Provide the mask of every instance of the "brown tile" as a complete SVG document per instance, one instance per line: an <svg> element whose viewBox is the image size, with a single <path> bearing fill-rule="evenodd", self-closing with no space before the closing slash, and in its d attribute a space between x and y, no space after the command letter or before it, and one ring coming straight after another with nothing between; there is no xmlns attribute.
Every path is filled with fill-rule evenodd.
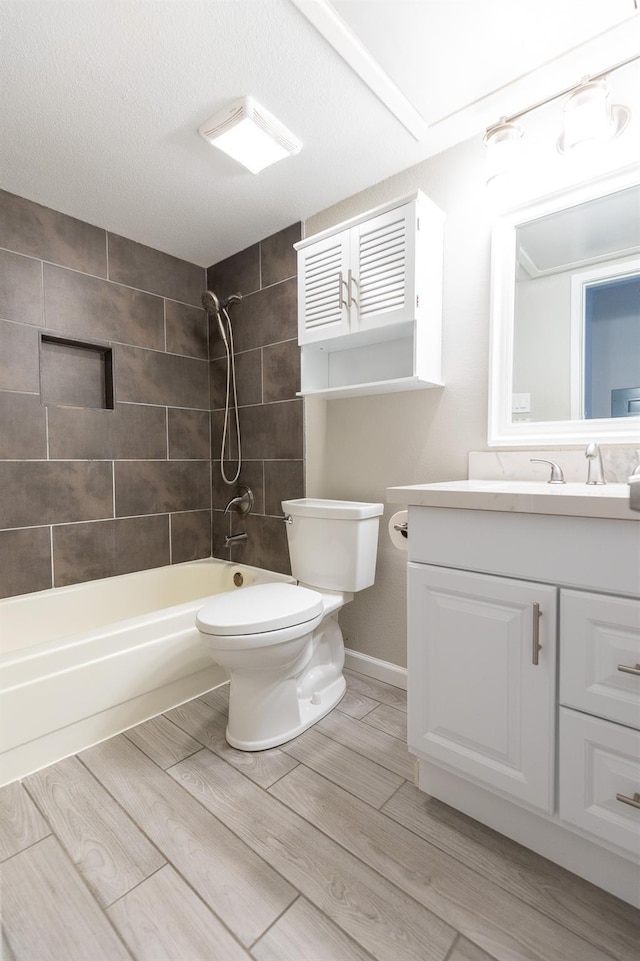
<svg viewBox="0 0 640 961"><path fill-rule="evenodd" d="M87 459L98 460L121 459L165 459L167 455L166 428L166 413L163 408L131 404L118 404L114 410L90 410L61 407L50 407L48 412L49 424L49 451L51 459Z"/></svg>
<svg viewBox="0 0 640 961"><path fill-rule="evenodd" d="M44 271L44 287L45 321L47 327L58 332L71 334L77 337L130 344L141 347L164 349L164 305L161 298L104 280L45 264Z"/></svg>
<svg viewBox="0 0 640 961"><path fill-rule="evenodd" d="M171 529L171 561L175 564L205 558L211 556L211 510L180 513L174 513L170 515Z"/></svg>
<svg viewBox="0 0 640 961"><path fill-rule="evenodd" d="M231 557L238 562L285 574L291 573L285 524L279 518L252 514L242 518L233 517L232 524L233 533L243 530L248 534L248 539L244 544L233 547Z"/></svg>
<svg viewBox="0 0 640 961"><path fill-rule="evenodd" d="M112 517L113 511L111 465L105 462L85 461L61 462L0 462L0 488L2 495L0 502L0 529L62 523Z"/></svg>
<svg viewBox="0 0 640 961"><path fill-rule="evenodd" d="M222 559L229 560L231 555L229 549L224 547L224 536L231 533L231 518L229 514L225 515L221 510L212 510L212 556Z"/></svg>
<svg viewBox="0 0 640 961"><path fill-rule="evenodd" d="M29 459L47 459L46 436L45 411L38 395L15 393L0 391L0 459L24 460Z"/></svg>
<svg viewBox="0 0 640 961"><path fill-rule="evenodd" d="M52 586L51 573L51 560L50 529L46 527L35 527L23 530L0 531L0 597L6 597L48 589Z"/></svg>
<svg viewBox="0 0 640 961"><path fill-rule="evenodd" d="M210 465L208 461L120 461L115 463L116 517L126 516L210 509L211 500L210 489Z"/></svg>
<svg viewBox="0 0 640 961"><path fill-rule="evenodd" d="M296 397L296 392L300 390L300 349L296 340L265 347L263 352L264 403L292 399Z"/></svg>
<svg viewBox="0 0 640 961"><path fill-rule="evenodd" d="M235 347L236 351L242 351L283 341L297 339L297 282L294 278L274 285L244 298L240 303L234 305L233 312Z"/></svg>
<svg viewBox="0 0 640 961"><path fill-rule="evenodd" d="M0 389L39 392L39 337L38 332L35 328L15 323L0 321Z"/></svg>
<svg viewBox="0 0 640 961"><path fill-rule="evenodd" d="M4 191L0 191L0 247L28 255L101 277L106 276L106 238L105 231L79 220Z"/></svg>
<svg viewBox="0 0 640 961"><path fill-rule="evenodd" d="M235 414L231 410L228 420L227 434L225 448L225 464L228 458L231 462L226 472L227 476L234 476L236 467L234 461L237 456L237 442L236 435ZM220 460L224 421L224 410L216 410L211 412L211 443L212 459ZM243 408L239 413L241 428L243 421Z"/></svg>
<svg viewBox="0 0 640 961"><path fill-rule="evenodd" d="M119 345L115 350L115 376L116 398L120 401L209 410L208 363L203 360Z"/></svg>
<svg viewBox="0 0 640 961"><path fill-rule="evenodd" d="M109 276L110 280L161 295L176 301L200 307L205 283L205 270L201 267L109 232L108 237L109 261Z"/></svg>
<svg viewBox="0 0 640 961"><path fill-rule="evenodd" d="M288 461L264 461L265 489L265 513L271 515L282 516L281 500L300 498L304 496L304 462L300 460L290 460Z"/></svg>
<svg viewBox="0 0 640 961"><path fill-rule="evenodd" d="M259 349L235 354L235 363L238 404L242 406L262 403L262 351ZM212 411L225 407L226 392L227 362L225 357L210 362L211 407ZM233 404L233 390L231 385L230 396Z"/></svg>
<svg viewBox="0 0 640 961"><path fill-rule="evenodd" d="M129 518L53 527L54 582L56 587L162 566L169 564L169 520L167 514L158 516Z"/></svg>
<svg viewBox="0 0 640 961"><path fill-rule="evenodd" d="M268 460L298 460L303 458L303 416L302 399L259 406L242 408L241 412L242 446L244 456L251 460L263 459Z"/></svg>
<svg viewBox="0 0 640 961"><path fill-rule="evenodd" d="M243 296L260 289L260 255L259 244L255 244L207 268L207 289L213 290L221 301L234 293L239 293Z"/></svg>
<svg viewBox="0 0 640 961"><path fill-rule="evenodd" d="M168 431L169 459L194 459L199 460L211 458L210 441L210 417L209 412L202 410L168 409Z"/></svg>
<svg viewBox="0 0 640 961"><path fill-rule="evenodd" d="M302 223L297 222L260 242L261 256L261 284L263 288L273 284L297 275L297 253L293 247L294 243L302 238Z"/></svg>
<svg viewBox="0 0 640 961"><path fill-rule="evenodd" d="M0 315L3 319L41 326L43 322L42 299L42 264L38 261L6 251L0 250Z"/></svg>
<svg viewBox="0 0 640 961"><path fill-rule="evenodd" d="M111 373L111 348L104 350L98 346L80 346L71 340L62 342L57 338L50 339L42 337L40 347L40 372L42 401L46 404L59 404L76 407L104 409L113 407L113 395Z"/></svg>
<svg viewBox="0 0 640 961"><path fill-rule="evenodd" d="M165 303L166 319L166 351L204 359L208 359L208 320L205 310L184 305L167 299Z"/></svg>
<svg viewBox="0 0 640 961"><path fill-rule="evenodd" d="M232 497L236 496L241 486L247 486L252 490L254 497L254 503L253 512L257 514L264 513L264 498L263 461L250 461L244 460L238 480L232 485L228 485L222 480L219 460L213 460L212 465L212 502L215 509L223 509ZM232 477L235 472L236 462L230 462L224 466L228 477Z"/></svg>

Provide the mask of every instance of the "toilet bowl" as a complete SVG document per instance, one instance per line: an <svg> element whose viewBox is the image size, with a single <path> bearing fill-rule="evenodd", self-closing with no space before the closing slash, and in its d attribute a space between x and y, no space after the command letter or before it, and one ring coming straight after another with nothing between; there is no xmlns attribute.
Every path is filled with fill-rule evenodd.
<svg viewBox="0 0 640 961"><path fill-rule="evenodd" d="M302 498L283 502L292 570L298 584L278 583L255 585L209 599L195 619L203 641L215 661L228 669L230 676L229 718L225 737L231 746L248 751L264 750L289 741L328 713L340 700L345 692L343 639L337 618L340 608L352 599L355 592L371 585L374 581L379 517L384 507L380 504Z"/></svg>

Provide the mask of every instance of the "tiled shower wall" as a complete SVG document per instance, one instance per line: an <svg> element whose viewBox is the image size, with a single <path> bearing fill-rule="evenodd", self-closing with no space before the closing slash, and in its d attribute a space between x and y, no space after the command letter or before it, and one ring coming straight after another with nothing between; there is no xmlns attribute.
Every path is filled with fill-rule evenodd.
<svg viewBox="0 0 640 961"><path fill-rule="evenodd" d="M200 300L206 277L203 269L4 192L0 192L0 597L210 556L211 490L208 331ZM112 345L114 362L115 408L111 410L44 404L41 396L40 331L68 339ZM49 390L66 392L72 359L65 368L51 367Z"/></svg>
<svg viewBox="0 0 640 961"><path fill-rule="evenodd" d="M285 526L282 520L281 499L304 496L303 448L303 401L295 395L300 388L300 352L297 345L296 253L291 245L301 238L301 227L298 223L209 268L207 274L208 286L222 299L239 292L243 299L229 308L234 331L242 445L243 465L237 484L226 486L220 476L220 441L224 416L226 355L216 322L210 322L213 495L213 552L215 556L286 573L290 572ZM224 506L242 483L250 486L255 496L254 511L246 517L224 513ZM245 530L249 540L224 549L224 534ZM226 455L232 458L236 456L235 425L231 420ZM227 476L234 476L236 463L231 459L226 465Z"/></svg>

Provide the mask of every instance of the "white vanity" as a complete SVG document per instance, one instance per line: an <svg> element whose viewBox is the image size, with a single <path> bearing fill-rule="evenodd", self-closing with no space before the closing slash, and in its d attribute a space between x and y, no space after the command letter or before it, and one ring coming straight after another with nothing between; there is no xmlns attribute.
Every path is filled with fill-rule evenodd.
<svg viewBox="0 0 640 961"><path fill-rule="evenodd" d="M408 623L409 750L418 758L418 787L633 904L640 907L640 514L630 510L627 484L588 487L583 484L551 485L539 482L479 480L389 488L388 501L409 506Z"/></svg>

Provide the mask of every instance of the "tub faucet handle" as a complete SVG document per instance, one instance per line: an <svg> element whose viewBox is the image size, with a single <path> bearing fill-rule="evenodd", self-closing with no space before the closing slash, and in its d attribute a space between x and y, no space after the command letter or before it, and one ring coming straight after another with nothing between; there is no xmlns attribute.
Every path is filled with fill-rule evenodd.
<svg viewBox="0 0 640 961"><path fill-rule="evenodd" d="M254 505L254 496L250 487L244 485L238 488L238 494L229 500L223 512L226 514L233 510L239 514L244 515L250 513Z"/></svg>

